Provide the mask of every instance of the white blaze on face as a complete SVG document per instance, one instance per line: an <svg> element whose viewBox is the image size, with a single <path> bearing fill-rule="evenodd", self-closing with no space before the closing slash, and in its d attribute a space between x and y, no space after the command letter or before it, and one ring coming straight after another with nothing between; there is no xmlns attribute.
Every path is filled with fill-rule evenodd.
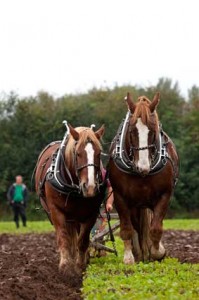
<svg viewBox="0 0 199 300"><path fill-rule="evenodd" d="M87 163L90 164L94 164L94 150L92 144L93 143L87 143L87 146L86 144L85 150L87 154ZM91 166L86 167L88 168L88 187L91 186L95 186L94 173L94 167L93 165Z"/></svg>
<svg viewBox="0 0 199 300"><path fill-rule="evenodd" d="M138 118L136 125L138 131L139 147L140 148L149 146L148 145L148 136L149 130L147 126L142 123L141 118ZM150 167L149 158L149 150L147 149L145 150L139 150L138 153L139 158L138 163L138 167L140 171L149 171Z"/></svg>

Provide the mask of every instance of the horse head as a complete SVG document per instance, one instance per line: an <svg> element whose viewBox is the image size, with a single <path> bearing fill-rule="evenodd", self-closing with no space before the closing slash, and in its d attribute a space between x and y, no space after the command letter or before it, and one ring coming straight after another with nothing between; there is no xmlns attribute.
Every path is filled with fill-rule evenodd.
<svg viewBox="0 0 199 300"><path fill-rule="evenodd" d="M71 137L69 138L73 140L73 150L70 158L73 162L73 166L75 169L76 176L77 176L79 181L79 185L84 197L94 197L97 193L101 177L101 163L100 156L102 148L101 145L100 140L104 133L104 126L103 126L95 132L94 132L92 128L82 127L73 128L70 124L69 126L70 132ZM69 160L69 157L66 159ZM67 153L67 147L66 150Z"/></svg>
<svg viewBox="0 0 199 300"><path fill-rule="evenodd" d="M150 171L152 162L156 153L158 148L159 138L159 123L158 116L156 112L156 108L159 102L160 94L156 93L152 101L150 101L147 97L143 96L139 97L137 102L135 104L133 101L130 94L128 93L125 99L129 110L131 112L131 116L129 121L128 140L130 151L133 157L133 162L138 172L143 175L147 175Z"/></svg>

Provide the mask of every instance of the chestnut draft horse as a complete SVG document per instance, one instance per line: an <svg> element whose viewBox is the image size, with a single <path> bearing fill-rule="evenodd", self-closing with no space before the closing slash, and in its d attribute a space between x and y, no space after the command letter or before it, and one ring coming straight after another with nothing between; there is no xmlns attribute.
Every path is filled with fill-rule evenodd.
<svg viewBox="0 0 199 300"><path fill-rule="evenodd" d="M129 93L125 99L128 107L128 111L125 119L120 126L117 134L112 143L110 151L109 172L110 181L113 188L115 206L118 212L120 220L120 234L124 244L124 264L132 264L135 260L161 260L165 255L165 249L161 241L162 233L162 223L165 216L174 187L178 177L178 156L174 144L168 136L162 129L157 115L156 108L159 102L159 93L156 94L152 102L144 96L138 98L138 102L134 104Z"/></svg>
<svg viewBox="0 0 199 300"><path fill-rule="evenodd" d="M100 153L101 154L101 146L100 139L104 132L104 125L98 131L94 132L92 128L80 127L74 128L65 121L67 130L62 142L54 142L48 145L41 153L37 161L35 176L36 190L42 204L56 230L57 241L60 254L60 269L67 275L72 276L76 274L81 274L81 271L85 269L88 257L87 252L89 244L89 240L90 232L95 222L98 215L100 206L104 197L106 186L106 180L102 181Z"/></svg>

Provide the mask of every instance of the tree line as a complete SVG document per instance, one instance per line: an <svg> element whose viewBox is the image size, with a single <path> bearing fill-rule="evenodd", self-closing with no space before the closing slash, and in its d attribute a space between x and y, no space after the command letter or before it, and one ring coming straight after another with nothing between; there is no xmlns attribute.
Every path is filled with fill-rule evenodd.
<svg viewBox="0 0 199 300"><path fill-rule="evenodd" d="M117 131L119 125L126 114L127 108L123 100L127 92L132 93L135 102L138 96L145 95L151 100L157 91L160 91L161 99L158 109L158 114L164 129L175 143L180 156L180 176L171 205L171 211L198 211L199 179L199 168L198 164L199 142L199 87L193 86L188 92L188 99L185 99L181 94L177 83L173 83L171 79L161 78L156 85L145 88L134 86L126 86L110 88L94 88L86 93L72 95L65 95L61 97L55 97L46 92L41 91L34 97L30 97L22 98L13 92L8 95L1 96L0 107L0 202L0 208L2 212L6 212L6 192L9 186L14 180L17 173L22 175L30 191L31 189L31 177L39 154L44 147L52 141L61 140L64 134L64 127L61 122L66 119L73 126L89 126L94 123L98 129L104 123L106 130L103 140L103 144L104 152L107 152L111 142ZM30 199L36 198L34 192L32 192ZM33 207L32 200L29 207Z"/></svg>

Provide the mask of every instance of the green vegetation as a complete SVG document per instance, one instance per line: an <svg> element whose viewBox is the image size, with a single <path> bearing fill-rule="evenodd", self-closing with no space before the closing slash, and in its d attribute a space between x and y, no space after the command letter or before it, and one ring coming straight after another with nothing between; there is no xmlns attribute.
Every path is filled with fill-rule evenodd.
<svg viewBox="0 0 199 300"><path fill-rule="evenodd" d="M171 204L170 211L175 213L196 211L198 209L199 179L199 168L198 163L199 141L198 129L199 125L199 87L194 86L189 90L188 99L183 98L180 93L177 83L173 84L171 80L167 79L161 78L156 86L152 86L147 88L140 88L136 86L130 86L116 87L112 89L92 89L87 94L68 95L58 98L52 96L45 92L41 92L35 97L20 98L15 93L2 97L0 103L0 160L1 164L0 183L0 220L5 219L7 209L6 206L6 192L9 186L13 181L16 174L23 174L25 182L31 191L34 186L34 181L31 185L31 177L39 154L44 147L52 141L62 139L64 132L64 127L61 122L65 119L75 126L83 125L88 127L93 123L98 127L105 123L106 130L104 138L104 151L108 152L111 141L116 133L118 127L122 120L125 116L127 109L123 100L128 90L132 93L135 101L139 95L145 95L151 99L158 90L161 95L161 100L158 108L158 112L163 128L174 141L180 156L181 163L180 178ZM44 217L44 215L35 214L33 201L36 197L33 191L30 196L30 201L28 207L30 216L33 220Z"/></svg>
<svg viewBox="0 0 199 300"><path fill-rule="evenodd" d="M18 229L17 230L14 222L0 222L0 234L5 233L15 234L30 233L42 233L54 231L54 228L49 221L31 221L27 222L27 227L22 227L22 226Z"/></svg>
<svg viewBox="0 0 199 300"><path fill-rule="evenodd" d="M183 230L199 230L199 219L167 219L165 220L164 221L164 229L168 229Z"/></svg>
<svg viewBox="0 0 199 300"><path fill-rule="evenodd" d="M27 227L22 227L22 226L18 229L17 230L15 224L13 221L7 222L0 222L0 234L5 233L15 234L28 233L33 233L31 232L37 233L41 233L54 231L54 228L48 220L46 221L28 221L27 223ZM178 219L166 219L168 220L164 220L164 229L188 230L199 230L199 220L195 219L188 219L184 220Z"/></svg>
<svg viewBox="0 0 199 300"><path fill-rule="evenodd" d="M167 258L161 262L141 263L130 266L124 265L122 262L122 248L123 248L121 240L118 237L116 240L117 248L119 251L119 256L117 257L109 253L106 257L92 259L90 264L84 277L82 292L85 300L121 300L125 299L134 300L156 299L159 300L198 299L199 295L198 280L197 274L199 271L199 264L181 264L175 259Z"/></svg>

